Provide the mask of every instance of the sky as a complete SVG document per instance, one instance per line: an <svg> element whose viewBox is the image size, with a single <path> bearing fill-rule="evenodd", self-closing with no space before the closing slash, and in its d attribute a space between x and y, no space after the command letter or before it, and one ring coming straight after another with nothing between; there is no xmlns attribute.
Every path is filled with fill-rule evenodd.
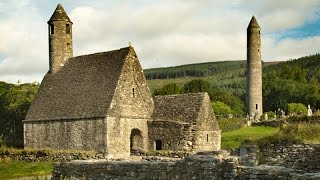
<svg viewBox="0 0 320 180"><path fill-rule="evenodd" d="M59 1L53 0L0 0L0 81L13 83L22 82L40 82L49 68L49 63L47 22L50 18L58 3L62 4L73 23L73 44L74 56L107 51L126 47L130 41L135 50L143 68L167 67L185 64L229 60L246 60L246 29L252 16L256 17L261 28L262 48L262 61L282 61L318 53L320 48L320 0L314 0L185 0L163 0L159 1L143 0L119 0L115 1L109 0L63 0Z"/></svg>

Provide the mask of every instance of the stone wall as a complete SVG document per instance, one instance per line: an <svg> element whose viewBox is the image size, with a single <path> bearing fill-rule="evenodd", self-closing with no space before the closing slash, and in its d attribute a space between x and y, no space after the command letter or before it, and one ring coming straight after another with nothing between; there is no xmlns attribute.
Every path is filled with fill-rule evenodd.
<svg viewBox="0 0 320 180"><path fill-rule="evenodd" d="M154 162L140 161L136 162L114 161L99 160L83 161L76 161L60 163L55 164L53 169L52 178L53 180L66 179L107 179L130 180L141 179L145 180L154 179L164 179L168 180L179 179L183 179L187 180L192 179L218 179L229 180L236 179L243 180L252 179L256 180L293 179L305 180L308 179L320 179L320 173L303 173L293 169L277 166L239 166L236 157L221 157L221 153L220 155L199 155L191 156L175 162Z"/></svg>
<svg viewBox="0 0 320 180"><path fill-rule="evenodd" d="M132 147L138 147L138 149L133 149L139 151L148 151L148 134L147 119L120 118L108 117L107 119L108 123L107 130L107 154L108 154L107 158L111 159L126 158L130 156L130 151L133 150ZM132 140L135 130L137 135L140 140L136 141Z"/></svg>
<svg viewBox="0 0 320 180"><path fill-rule="evenodd" d="M48 121L50 120L40 121L24 121L24 132L25 148L32 148L41 149L48 148L60 150L74 149L83 150L94 150L100 152L104 152L106 148L106 120L101 118L96 119L70 120L56 120Z"/></svg>
<svg viewBox="0 0 320 180"><path fill-rule="evenodd" d="M192 137L190 133L190 124L188 123L184 123L173 121L150 121L148 122L149 132L149 150L156 150L156 141L159 141L161 146L160 148L166 150L172 150L177 151L186 150L188 151L192 149Z"/></svg>
<svg viewBox="0 0 320 180"><path fill-rule="evenodd" d="M74 160L84 160L101 159L105 158L105 155L101 153L91 152L51 152L47 150L37 150L33 151L26 151L16 152L4 151L0 152L0 160L7 159L9 159L19 161L33 162L44 161L58 161L62 162Z"/></svg>
<svg viewBox="0 0 320 180"><path fill-rule="evenodd" d="M260 146L258 154L259 164L275 165L279 166L283 166L288 168L297 169L308 172L320 172L320 144L272 144L267 146Z"/></svg>
<svg viewBox="0 0 320 180"><path fill-rule="evenodd" d="M274 166L281 166L292 169L307 172L320 172L320 144L298 144L284 143L282 144L272 144L268 145L252 146L242 147L234 150L231 155L238 157L240 165L247 166L265 165Z"/></svg>
<svg viewBox="0 0 320 180"><path fill-rule="evenodd" d="M205 155L199 155L195 156L191 156L176 162L148 162L144 161L134 162L112 161L98 160L100 161L75 161L55 164L52 177L53 180L58 179L70 178L73 179L117 179L121 180L140 179L212 179L216 177L225 179L231 177L235 177L236 173L236 164L233 160L223 160L222 158Z"/></svg>
<svg viewBox="0 0 320 180"><path fill-rule="evenodd" d="M133 48L129 46L129 52L126 58L120 74L110 108L108 111L107 123L107 153L109 159L126 158L130 156L130 152L135 151L148 151L148 130L147 121L151 119L151 115L153 111L153 101L144 76L143 72Z"/></svg>

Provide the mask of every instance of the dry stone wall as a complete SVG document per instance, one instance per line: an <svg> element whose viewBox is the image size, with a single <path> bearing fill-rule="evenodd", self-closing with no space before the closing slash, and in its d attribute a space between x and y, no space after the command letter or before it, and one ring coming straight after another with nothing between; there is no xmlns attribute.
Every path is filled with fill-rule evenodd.
<svg viewBox="0 0 320 180"><path fill-rule="evenodd" d="M306 172L320 172L320 144L272 144L267 146L260 146L258 155L260 164L264 164L282 166L289 168L302 170Z"/></svg>
<svg viewBox="0 0 320 180"><path fill-rule="evenodd" d="M154 179L163 180L186 179L184 180L199 179L203 180L212 179L216 179L231 180L235 179L240 180L272 180L276 179L291 180L295 180L320 179L320 173L305 173L289 168L278 166L239 166L237 157L227 156L223 158L221 153L218 155L199 155L191 156L175 162L155 162L141 161L135 162L113 161L100 160L96 161L76 161L60 163L55 164L53 169L52 178L53 180L66 179L106 179L129 180L141 179L146 180Z"/></svg>

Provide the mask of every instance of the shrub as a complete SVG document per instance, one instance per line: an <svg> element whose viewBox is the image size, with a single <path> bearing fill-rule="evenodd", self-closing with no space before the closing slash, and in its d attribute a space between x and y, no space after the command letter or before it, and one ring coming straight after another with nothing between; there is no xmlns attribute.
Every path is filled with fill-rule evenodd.
<svg viewBox="0 0 320 180"><path fill-rule="evenodd" d="M217 102L211 102L211 105L213 109L216 116L219 117L226 117L230 114L232 114L232 111L230 107L224 103L219 101L215 101Z"/></svg>
<svg viewBox="0 0 320 180"><path fill-rule="evenodd" d="M246 122L246 119L240 118L231 118L229 119L219 119L218 122L220 128L222 132L226 132L231 131L238 129L239 129L245 126Z"/></svg>
<svg viewBox="0 0 320 180"><path fill-rule="evenodd" d="M298 115L306 115L308 110L307 111L307 107L301 103L289 103L288 106L288 112L289 114Z"/></svg>

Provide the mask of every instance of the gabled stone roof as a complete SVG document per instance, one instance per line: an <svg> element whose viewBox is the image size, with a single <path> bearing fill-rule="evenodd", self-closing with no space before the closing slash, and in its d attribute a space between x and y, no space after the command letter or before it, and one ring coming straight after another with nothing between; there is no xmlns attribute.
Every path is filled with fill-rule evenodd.
<svg viewBox="0 0 320 180"><path fill-rule="evenodd" d="M75 57L68 60L62 68L57 72L53 74L47 73L44 78L37 94L26 116L26 120L48 120L71 119L94 118L105 117L109 108L124 64L127 56L131 53L135 53L133 47L127 47L117 50Z"/></svg>
<svg viewBox="0 0 320 180"><path fill-rule="evenodd" d="M64 9L61 4L58 4L48 23L54 21L65 21L70 22L72 23L70 19Z"/></svg>
<svg viewBox="0 0 320 180"><path fill-rule="evenodd" d="M204 96L208 94L206 93L190 93L188 94L171 95L163 96L155 96L154 99L154 104L155 108L154 109L153 120L169 120L183 122L191 123L195 122L198 118L201 106L203 105Z"/></svg>
<svg viewBox="0 0 320 180"><path fill-rule="evenodd" d="M254 28L260 28L260 27L255 17L256 16L253 16L247 28L247 29Z"/></svg>

